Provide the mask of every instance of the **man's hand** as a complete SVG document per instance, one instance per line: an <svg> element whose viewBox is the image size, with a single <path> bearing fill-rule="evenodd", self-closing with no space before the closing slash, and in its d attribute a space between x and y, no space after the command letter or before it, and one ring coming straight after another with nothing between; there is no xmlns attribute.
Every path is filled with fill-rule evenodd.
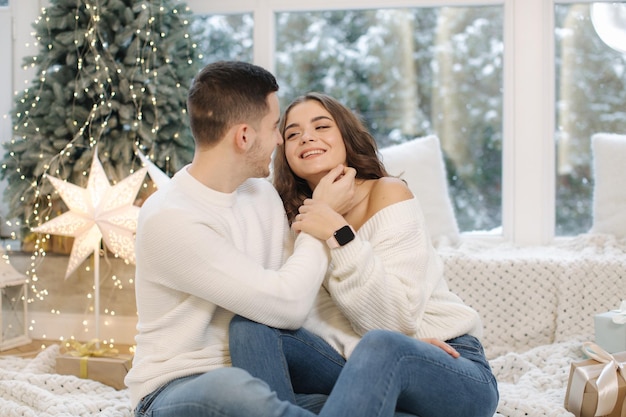
<svg viewBox="0 0 626 417"><path fill-rule="evenodd" d="M352 207L356 189L355 184L356 169L342 165L338 165L322 178L313 192L312 198L325 203L338 213L343 214Z"/></svg>

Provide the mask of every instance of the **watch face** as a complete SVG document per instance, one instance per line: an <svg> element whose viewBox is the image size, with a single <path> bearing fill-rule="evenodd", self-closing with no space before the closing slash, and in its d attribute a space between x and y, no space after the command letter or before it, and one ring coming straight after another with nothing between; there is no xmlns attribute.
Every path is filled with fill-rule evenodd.
<svg viewBox="0 0 626 417"><path fill-rule="evenodd" d="M337 242L340 246L342 246L350 242L354 239L355 236L353 231L352 230L349 225L346 225L335 232L335 238Z"/></svg>

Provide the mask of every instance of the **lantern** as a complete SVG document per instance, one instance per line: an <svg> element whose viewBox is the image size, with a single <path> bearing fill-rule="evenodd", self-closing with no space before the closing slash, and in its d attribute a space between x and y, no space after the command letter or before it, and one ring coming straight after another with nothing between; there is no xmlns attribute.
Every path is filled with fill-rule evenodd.
<svg viewBox="0 0 626 417"><path fill-rule="evenodd" d="M28 337L27 316L27 281L26 276L16 271L8 261L0 262L0 317L2 333L0 339L0 350L4 350L27 344L32 340Z"/></svg>

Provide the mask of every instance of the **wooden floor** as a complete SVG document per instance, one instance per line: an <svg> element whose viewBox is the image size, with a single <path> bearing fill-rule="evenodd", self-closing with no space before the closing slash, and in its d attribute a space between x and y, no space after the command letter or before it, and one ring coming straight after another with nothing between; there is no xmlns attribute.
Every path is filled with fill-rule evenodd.
<svg viewBox="0 0 626 417"><path fill-rule="evenodd" d="M30 343L14 348L6 350L0 351L0 356L17 356L27 358L34 357L40 352L49 346L56 343L57 344L62 343L58 341L44 340L34 340ZM117 345L116 343L115 348L121 353L129 353L132 347L128 345Z"/></svg>
<svg viewBox="0 0 626 417"><path fill-rule="evenodd" d="M30 343L22 346L0 351L0 356L9 356L34 357L41 351L55 342L46 340L34 340Z"/></svg>

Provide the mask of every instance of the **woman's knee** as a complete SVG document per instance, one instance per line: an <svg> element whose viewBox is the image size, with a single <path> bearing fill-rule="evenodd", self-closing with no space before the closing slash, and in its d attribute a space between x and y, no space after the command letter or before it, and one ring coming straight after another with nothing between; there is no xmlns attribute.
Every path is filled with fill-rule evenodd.
<svg viewBox="0 0 626 417"><path fill-rule="evenodd" d="M414 343L414 339L395 331L376 329L368 332L364 335L359 343L360 347L376 350L383 349L387 351L391 348L400 346L406 343Z"/></svg>
<svg viewBox="0 0 626 417"><path fill-rule="evenodd" d="M371 330L362 337L352 354L349 361L363 360L375 367L374 363L384 368L396 363L408 353L413 352L415 340L407 336L397 332L385 330Z"/></svg>

